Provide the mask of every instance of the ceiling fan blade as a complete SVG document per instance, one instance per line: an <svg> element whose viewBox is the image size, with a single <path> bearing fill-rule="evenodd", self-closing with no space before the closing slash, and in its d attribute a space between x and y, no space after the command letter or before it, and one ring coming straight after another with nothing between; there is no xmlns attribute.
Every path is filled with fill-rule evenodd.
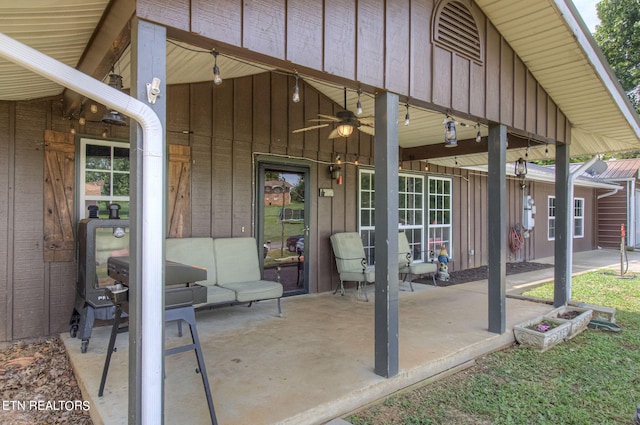
<svg viewBox="0 0 640 425"><path fill-rule="evenodd" d="M329 134L328 139L332 139L339 138L340 136L337 129L333 129L331 133Z"/></svg>
<svg viewBox="0 0 640 425"><path fill-rule="evenodd" d="M341 121L340 120L338 117L327 115L322 114L318 114L318 116L323 118L331 120L337 122Z"/></svg>
<svg viewBox="0 0 640 425"><path fill-rule="evenodd" d="M362 126L358 127L359 131L372 136L375 136L375 129L372 127L365 125L360 125Z"/></svg>
<svg viewBox="0 0 640 425"><path fill-rule="evenodd" d="M320 125L316 125L303 128L294 130L293 129L292 133L298 133L316 129L323 128L329 126L329 124L318 124Z"/></svg>
<svg viewBox="0 0 640 425"><path fill-rule="evenodd" d="M358 119L361 124L372 126L373 126L375 122L375 117L362 117Z"/></svg>
<svg viewBox="0 0 640 425"><path fill-rule="evenodd" d="M311 119L307 121L314 122L330 122L332 123L337 121L333 119L319 118L317 119Z"/></svg>

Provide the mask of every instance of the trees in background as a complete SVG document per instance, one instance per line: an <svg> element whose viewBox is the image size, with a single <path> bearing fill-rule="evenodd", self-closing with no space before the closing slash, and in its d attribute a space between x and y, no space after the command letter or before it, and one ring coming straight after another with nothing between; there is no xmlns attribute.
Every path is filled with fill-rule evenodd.
<svg viewBox="0 0 640 425"><path fill-rule="evenodd" d="M596 5L598 16L601 21L593 35L622 86L634 106L638 111L639 101L638 91L640 82L640 2L636 0L602 0Z"/></svg>

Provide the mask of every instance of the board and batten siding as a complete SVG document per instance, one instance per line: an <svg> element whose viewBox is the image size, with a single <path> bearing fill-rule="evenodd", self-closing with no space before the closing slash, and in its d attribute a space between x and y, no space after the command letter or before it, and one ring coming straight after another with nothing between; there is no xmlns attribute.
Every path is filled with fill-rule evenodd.
<svg viewBox="0 0 640 425"><path fill-rule="evenodd" d="M441 3L434 0L328 0L321 2L310 0L266 0L258 2L231 0L211 2L203 0L137 0L137 17L168 26L170 36L207 48L213 46L221 52L257 62L355 88L362 87L371 92L379 88L396 93L412 105L473 118L483 122L498 122L521 134L535 134L539 139L564 143L570 140L570 127L564 115L479 7L471 1L464 0L475 20L481 45L482 61L475 61L436 45L432 40L433 16Z"/></svg>
<svg viewBox="0 0 640 425"><path fill-rule="evenodd" d="M597 211L598 219L597 224L597 237L598 245L604 248L619 248L621 239L621 224L627 225L628 221L628 189L629 185L626 181L615 182L623 187L615 194L603 198L598 200ZM598 190L598 195L610 192L607 190ZM627 229L628 232L634 229Z"/></svg>

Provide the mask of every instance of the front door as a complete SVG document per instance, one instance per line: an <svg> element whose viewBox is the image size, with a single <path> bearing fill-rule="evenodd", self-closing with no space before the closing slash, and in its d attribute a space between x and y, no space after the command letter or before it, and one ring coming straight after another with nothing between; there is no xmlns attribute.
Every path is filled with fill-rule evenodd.
<svg viewBox="0 0 640 425"><path fill-rule="evenodd" d="M275 280L279 278L284 287L285 295L303 294L308 292L307 271L308 233L308 204L307 200L309 179L307 167L263 163L259 165L257 199L257 233L259 242L263 247L263 265L264 279Z"/></svg>

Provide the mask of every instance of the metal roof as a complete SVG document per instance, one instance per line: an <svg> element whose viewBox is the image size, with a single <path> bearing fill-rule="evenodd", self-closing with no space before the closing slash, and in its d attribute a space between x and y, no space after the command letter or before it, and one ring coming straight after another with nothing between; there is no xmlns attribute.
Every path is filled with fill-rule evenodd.
<svg viewBox="0 0 640 425"><path fill-rule="evenodd" d="M599 175L599 179L612 180L629 180L638 178L638 173L640 169L640 158L631 158L633 159L611 160L606 162L608 167L604 172Z"/></svg>
<svg viewBox="0 0 640 425"><path fill-rule="evenodd" d="M570 0L477 0L476 2L573 125L570 152L571 156L640 149L640 122ZM0 31L72 66L79 63L105 11L111 6L109 0L33 0L20 2L0 0ZM61 94L64 88L0 59L0 100L24 100ZM167 47L167 84L193 82L210 80L211 57L179 48L168 42ZM399 126L400 147L410 147L443 143L442 114L411 106L411 126ZM218 63L228 78L265 72L271 68L219 56ZM434 159L430 162L449 166L487 164L487 153L455 157L455 149L451 149L451 157ZM342 87L306 79L311 84L338 104L343 105ZM545 159L545 149L553 159L554 146L534 145L527 156L530 160ZM127 50L116 64L116 71L124 76L124 86L128 87L129 54ZM371 96L362 96L365 115L374 115L374 102ZM470 127L458 127L459 138L475 138L476 129ZM524 152L511 150L507 152L507 161L516 161ZM404 122L405 107L403 103L399 107L399 121ZM356 93L349 92L348 105L356 104ZM481 134L486 137L487 127L481 127Z"/></svg>
<svg viewBox="0 0 640 425"><path fill-rule="evenodd" d="M549 166L539 165L531 163L527 163L527 169L526 180L550 183L555 183L555 166L551 165ZM595 177L584 173L575 179L575 185L584 187L613 190L619 189L622 187L612 182L604 181L600 175ZM507 176L515 178L515 163L512 162L507 164L506 169ZM488 165L481 165L479 166L463 167L463 168L477 171L488 172ZM582 165L575 162L571 167Z"/></svg>

